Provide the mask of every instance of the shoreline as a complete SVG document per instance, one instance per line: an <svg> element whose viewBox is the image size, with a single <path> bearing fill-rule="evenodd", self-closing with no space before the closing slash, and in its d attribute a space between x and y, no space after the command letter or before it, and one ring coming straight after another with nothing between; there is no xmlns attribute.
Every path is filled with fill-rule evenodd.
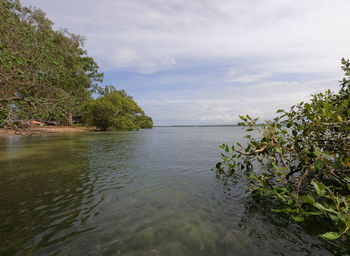
<svg viewBox="0 0 350 256"><path fill-rule="evenodd" d="M22 136L45 135L51 134L68 133L86 132L93 131L97 131L95 127L83 127L85 126L79 127L58 126L54 126L50 127L46 127L34 127L20 128L16 130L9 128L0 128L0 137L3 136L11 136L18 135Z"/></svg>

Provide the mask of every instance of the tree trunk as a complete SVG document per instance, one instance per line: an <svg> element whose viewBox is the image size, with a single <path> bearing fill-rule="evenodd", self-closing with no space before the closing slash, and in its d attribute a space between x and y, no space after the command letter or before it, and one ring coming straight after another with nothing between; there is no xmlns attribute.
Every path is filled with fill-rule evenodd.
<svg viewBox="0 0 350 256"><path fill-rule="evenodd" d="M69 126L73 126L73 124L72 113L69 113L68 120L68 124Z"/></svg>

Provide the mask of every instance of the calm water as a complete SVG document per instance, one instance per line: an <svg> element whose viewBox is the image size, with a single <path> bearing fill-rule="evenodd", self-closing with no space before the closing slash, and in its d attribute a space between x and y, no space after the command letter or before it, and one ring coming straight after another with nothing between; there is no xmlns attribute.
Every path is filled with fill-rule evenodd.
<svg viewBox="0 0 350 256"><path fill-rule="evenodd" d="M217 177L211 170L219 159L218 144L241 140L243 134L240 128L234 127L158 128L136 132L94 133L70 134L27 138L16 136L0 138L0 255L176 255L320 255L344 254L344 249L339 249L340 242L327 242L312 235L319 234L320 230L313 230L314 225L290 223L285 217L270 213L268 205L255 202L246 193L247 180L244 176L227 178Z"/></svg>

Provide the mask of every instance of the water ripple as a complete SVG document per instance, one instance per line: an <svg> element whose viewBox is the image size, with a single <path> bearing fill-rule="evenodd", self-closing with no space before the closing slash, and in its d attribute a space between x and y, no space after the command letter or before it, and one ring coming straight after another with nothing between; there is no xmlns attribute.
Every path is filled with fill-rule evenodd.
<svg viewBox="0 0 350 256"><path fill-rule="evenodd" d="M305 228L291 223L287 219L270 213L268 204L259 205L246 194L247 181L245 176L235 175L229 178L217 177L210 170L218 160L218 145L240 138L242 134L235 128L159 128L137 132L93 133L29 138L15 137L0 140L0 255L197 255L315 255L344 254L344 249L338 243L330 244L317 238Z"/></svg>

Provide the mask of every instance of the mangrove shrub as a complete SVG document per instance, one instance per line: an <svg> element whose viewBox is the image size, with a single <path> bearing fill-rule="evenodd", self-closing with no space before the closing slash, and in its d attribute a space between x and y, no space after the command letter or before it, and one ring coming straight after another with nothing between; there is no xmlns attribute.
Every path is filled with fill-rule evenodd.
<svg viewBox="0 0 350 256"><path fill-rule="evenodd" d="M238 142L233 147L225 144L220 147L225 150L222 156L222 161L217 164L217 172L222 173L227 171L231 173L240 169L246 170L251 182L251 190L258 198L265 197L274 199L280 206L272 211L287 214L296 221L301 222L308 218L312 219L316 218L323 219L328 223L329 230L320 236L327 239L337 239L341 237L350 235L350 144L350 64L349 60L342 59L342 68L346 75L341 82L340 89L337 93L329 91L313 95L309 102L302 102L294 106L289 111L277 110L278 116L272 120L257 126L258 119L254 119L247 115L240 117L247 133L245 147Z"/></svg>
<svg viewBox="0 0 350 256"><path fill-rule="evenodd" d="M97 87L97 83L102 81L103 74L98 72L98 66L94 59L88 56L86 51L82 49L84 38L62 29L57 31L52 28L53 22L46 18L45 13L39 9L23 7L18 0L0 0L0 113L0 126L7 122L10 126L12 120L23 120L56 121L62 124L72 124L74 116L78 114L81 103L86 101Z"/></svg>
<svg viewBox="0 0 350 256"><path fill-rule="evenodd" d="M145 115L144 111L136 103L131 96L127 95L124 90L117 90L112 86L106 86L104 90L100 90L101 96L94 100L89 100L84 108L84 119L86 124L95 126L103 130L137 130L141 128L153 128L153 122L151 117Z"/></svg>

